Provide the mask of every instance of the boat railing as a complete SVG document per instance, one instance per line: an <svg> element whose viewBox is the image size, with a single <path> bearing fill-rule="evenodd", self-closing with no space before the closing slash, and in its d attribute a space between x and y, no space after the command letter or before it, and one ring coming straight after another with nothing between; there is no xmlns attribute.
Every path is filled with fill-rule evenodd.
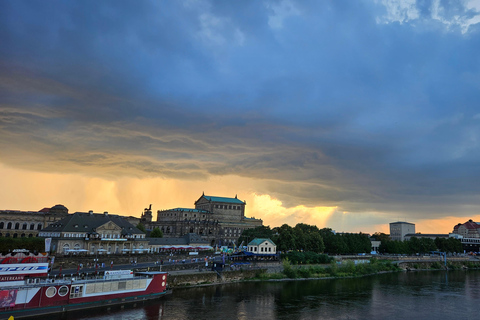
<svg viewBox="0 0 480 320"><path fill-rule="evenodd" d="M67 275L59 277L57 276L45 278L31 278L29 283L25 285L33 287L40 285L42 286L47 285L60 284L85 283L108 282L118 281L125 280L136 280L141 279L152 278L152 275L145 274L143 275L137 275L130 277L118 277L104 278L104 276L98 275L72 275Z"/></svg>

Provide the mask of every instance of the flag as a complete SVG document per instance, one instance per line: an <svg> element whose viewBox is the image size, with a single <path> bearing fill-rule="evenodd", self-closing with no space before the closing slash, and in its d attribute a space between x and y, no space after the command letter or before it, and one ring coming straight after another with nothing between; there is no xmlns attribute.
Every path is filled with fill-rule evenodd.
<svg viewBox="0 0 480 320"><path fill-rule="evenodd" d="M45 238L45 252L50 252L52 238Z"/></svg>

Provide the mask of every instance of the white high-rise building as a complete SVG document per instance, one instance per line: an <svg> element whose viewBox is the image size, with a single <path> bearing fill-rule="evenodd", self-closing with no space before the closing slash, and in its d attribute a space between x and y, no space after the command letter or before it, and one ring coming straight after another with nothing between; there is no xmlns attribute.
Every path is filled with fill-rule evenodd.
<svg viewBox="0 0 480 320"><path fill-rule="evenodd" d="M415 224L406 222L392 222L394 223L390 223L390 236L391 240L404 241L405 239L405 235L408 234L415 234Z"/></svg>

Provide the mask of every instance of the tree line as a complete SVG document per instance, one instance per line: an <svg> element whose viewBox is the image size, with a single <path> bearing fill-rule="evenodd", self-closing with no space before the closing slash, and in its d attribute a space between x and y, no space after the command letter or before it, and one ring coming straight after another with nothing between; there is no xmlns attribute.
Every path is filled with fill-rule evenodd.
<svg viewBox="0 0 480 320"><path fill-rule="evenodd" d="M438 251L450 253L456 253L463 252L463 247L459 239L451 238L442 238L438 237L434 240L430 238L416 237L412 237L408 240L403 241L391 240L386 234L380 233L376 233L372 236L381 242L379 249L379 253L398 254L405 254L428 253L432 251Z"/></svg>
<svg viewBox="0 0 480 320"><path fill-rule="evenodd" d="M277 251L286 252L293 251L335 254L346 254L371 253L371 243L369 234L359 233L336 233L329 228L320 229L313 225L300 223L293 227L286 224L272 229L268 226L261 226L251 229L244 230L239 239L238 243L245 246L255 238L270 238L277 246ZM383 233L376 233L372 236L381 242L379 252L385 254L405 254L428 253L432 251L439 251L453 253L463 252L463 248L460 240L453 238L437 238L434 240L429 238L413 237L407 241L392 241L389 236Z"/></svg>
<svg viewBox="0 0 480 320"><path fill-rule="evenodd" d="M256 228L244 230L238 242L245 245L255 238L270 238L277 246L277 251L285 252L292 251L302 251L318 253L339 254L347 254L368 253L372 250L369 235L361 233L356 234L352 233L347 233L337 234L329 228L320 229L313 225L300 223L293 227L286 224L272 229L268 226L260 226Z"/></svg>

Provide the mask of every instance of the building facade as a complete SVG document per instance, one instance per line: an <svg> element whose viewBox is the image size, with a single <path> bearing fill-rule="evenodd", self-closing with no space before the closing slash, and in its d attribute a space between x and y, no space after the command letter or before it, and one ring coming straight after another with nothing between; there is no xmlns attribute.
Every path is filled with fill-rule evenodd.
<svg viewBox="0 0 480 320"><path fill-rule="evenodd" d="M60 220L68 216L68 209L64 206L59 204L49 208L45 208L39 211L30 211L8 210L0 210L0 237L11 237L15 238L30 237L37 237L40 231L49 224Z"/></svg>
<svg viewBox="0 0 480 320"><path fill-rule="evenodd" d="M274 242L270 239L258 238L256 238L247 244L247 252L251 252L250 253L262 255L267 254L276 254L276 246Z"/></svg>
<svg viewBox="0 0 480 320"><path fill-rule="evenodd" d="M472 221L471 219L466 222L462 224L462 223L457 224L454 228L452 233L460 236L464 238L480 238L480 223Z"/></svg>
<svg viewBox="0 0 480 320"><path fill-rule="evenodd" d="M151 207L145 210L139 222L146 225L149 230L158 227L163 233L164 237L181 237L190 233L195 233L212 246L228 246L236 244L243 230L257 227L263 225L262 219L249 218L245 216L245 210L246 202L239 200L235 195L235 198L208 196L203 194L194 204L195 208L176 208L157 211L157 221L152 221Z"/></svg>
<svg viewBox="0 0 480 320"><path fill-rule="evenodd" d="M426 238L434 240L437 238L444 238L448 239L449 238L449 234L426 234L416 233L414 234L406 234L404 237L405 240L408 241L412 238L415 237L419 239L422 238Z"/></svg>
<svg viewBox="0 0 480 320"><path fill-rule="evenodd" d="M394 223L390 223L390 236L391 240L398 241L404 241L405 239L405 235L408 234L415 234L415 224L406 222L392 222Z"/></svg>
<svg viewBox="0 0 480 320"><path fill-rule="evenodd" d="M107 211L102 214L90 212L87 213L77 212L51 224L39 232L39 237L52 238L51 245L51 252L58 254L84 254L93 255L114 254L143 253L149 251L148 242L145 233L138 229L121 216L115 215L109 215Z"/></svg>

